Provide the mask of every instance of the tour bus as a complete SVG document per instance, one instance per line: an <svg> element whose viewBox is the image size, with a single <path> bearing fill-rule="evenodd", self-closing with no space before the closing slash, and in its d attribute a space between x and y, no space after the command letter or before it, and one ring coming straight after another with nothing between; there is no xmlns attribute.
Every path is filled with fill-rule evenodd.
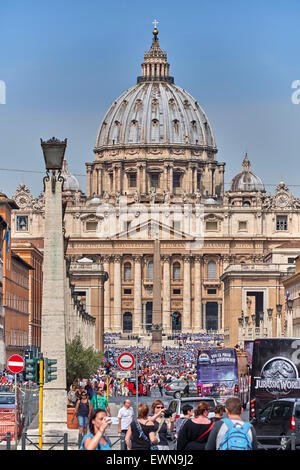
<svg viewBox="0 0 300 470"><path fill-rule="evenodd" d="M251 379L249 419L257 418L260 411L264 408L267 403L277 398L300 398L300 338L259 338L254 340L253 349Z"/></svg>
<svg viewBox="0 0 300 470"><path fill-rule="evenodd" d="M216 349L207 349L198 351L197 362L197 384L198 396L205 397L215 397L220 404L224 404L228 397L236 396L240 398L243 407L246 407L249 399L249 377L246 352L238 352L233 348L218 348Z"/></svg>

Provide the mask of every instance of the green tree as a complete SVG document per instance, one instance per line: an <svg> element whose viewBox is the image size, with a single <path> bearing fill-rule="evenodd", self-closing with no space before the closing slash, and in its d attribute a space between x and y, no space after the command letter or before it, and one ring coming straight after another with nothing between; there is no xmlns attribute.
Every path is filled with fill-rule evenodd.
<svg viewBox="0 0 300 470"><path fill-rule="evenodd" d="M71 343L66 345L66 358L67 380L67 384L68 390L72 383L79 378L88 378L92 375L96 373L98 369L101 364L101 360L103 353L95 351L93 347L85 348L83 346L80 337L76 336Z"/></svg>

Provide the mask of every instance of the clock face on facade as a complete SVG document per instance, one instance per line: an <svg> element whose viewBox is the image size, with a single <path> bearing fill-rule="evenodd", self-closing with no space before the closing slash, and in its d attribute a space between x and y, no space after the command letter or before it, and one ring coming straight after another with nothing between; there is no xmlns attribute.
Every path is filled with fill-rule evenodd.
<svg viewBox="0 0 300 470"><path fill-rule="evenodd" d="M286 194L282 194L277 197L277 202L278 206L283 207L285 207L288 203L288 196Z"/></svg>
<svg viewBox="0 0 300 470"><path fill-rule="evenodd" d="M18 205L18 206L23 207L27 205L28 203L28 198L26 196L22 195L18 196L18 197L16 201Z"/></svg>

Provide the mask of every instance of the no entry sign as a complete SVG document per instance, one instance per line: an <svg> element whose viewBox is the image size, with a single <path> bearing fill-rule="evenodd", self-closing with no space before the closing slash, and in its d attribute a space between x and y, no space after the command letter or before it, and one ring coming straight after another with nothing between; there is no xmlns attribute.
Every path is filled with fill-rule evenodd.
<svg viewBox="0 0 300 470"><path fill-rule="evenodd" d="M17 373L21 372L24 368L25 363L22 357L18 355L13 355L8 359L8 363L7 364L8 368L11 372L16 374Z"/></svg>
<svg viewBox="0 0 300 470"><path fill-rule="evenodd" d="M135 363L135 359L133 355L129 353L122 353L118 358L118 364L120 368L124 370L128 370L133 368Z"/></svg>

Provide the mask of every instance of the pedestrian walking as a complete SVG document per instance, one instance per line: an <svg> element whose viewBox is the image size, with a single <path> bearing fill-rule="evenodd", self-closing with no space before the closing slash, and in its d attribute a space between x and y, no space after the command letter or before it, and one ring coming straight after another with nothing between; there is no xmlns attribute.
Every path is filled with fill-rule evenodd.
<svg viewBox="0 0 300 470"><path fill-rule="evenodd" d="M182 411L184 416L177 419L175 423L175 437L177 438L179 434L180 430L185 422L193 416L193 409L192 405L186 404L184 406L183 404Z"/></svg>
<svg viewBox="0 0 300 470"><path fill-rule="evenodd" d="M91 405L94 410L99 409L106 410L106 411L110 417L111 416L111 412L110 409L106 396L104 396L102 391L101 388L98 388L97 393L98 394L94 396L91 401Z"/></svg>
<svg viewBox="0 0 300 470"><path fill-rule="evenodd" d="M243 410L240 399L236 397L228 398L225 404L225 410L228 417L217 422L209 436L206 446L206 450L257 450L257 441L255 429L253 427L250 423L245 423L240 416Z"/></svg>
<svg viewBox="0 0 300 470"><path fill-rule="evenodd" d="M163 402L159 400L155 400L152 404L152 416L149 418L153 421L156 433L156 436L158 440L158 450L169 450L169 441L168 437L171 436L174 430L174 426L175 418L171 417L166 420L165 413L166 409L164 406Z"/></svg>
<svg viewBox="0 0 300 470"><path fill-rule="evenodd" d="M134 413L133 408L132 408L130 399L126 399L122 408L121 407L118 413L118 432L119 434L123 434L124 438L125 439L127 431L134 418ZM125 441L125 450L127 450L127 446Z"/></svg>
<svg viewBox="0 0 300 470"><path fill-rule="evenodd" d="M87 393L88 392L84 391L81 393L81 397L77 400L74 411L72 422L73 422L75 416L77 416L79 428L79 433L84 435L87 431L91 406L90 402L87 396Z"/></svg>
<svg viewBox="0 0 300 470"><path fill-rule="evenodd" d="M74 408L76 405L77 399L78 399L76 395L76 387L73 383L70 387L70 389L67 396L68 401L68 405L66 406Z"/></svg>
<svg viewBox="0 0 300 470"><path fill-rule="evenodd" d="M204 450L210 432L214 425L208 417L210 407L207 402L200 402L197 407L194 413L194 418L189 419L182 427L179 433L177 441L177 450Z"/></svg>
<svg viewBox="0 0 300 470"><path fill-rule="evenodd" d="M111 447L105 437L105 431L111 423L111 419L107 415L106 410L93 410L90 416L89 423L89 433L85 434L82 440L81 445L81 450L111 450Z"/></svg>
<svg viewBox="0 0 300 470"><path fill-rule="evenodd" d="M136 420L133 420L129 427L125 437L125 441L126 445L129 450L158 450L156 445L158 441L155 434L155 428L153 422L148 418L149 411L149 407L145 404L140 404L138 407L138 415ZM157 417L162 413L161 409L156 416Z"/></svg>
<svg viewBox="0 0 300 470"><path fill-rule="evenodd" d="M217 405L214 410L215 414L215 415L212 419L212 421L216 422L222 419L225 409L226 408L222 405Z"/></svg>

